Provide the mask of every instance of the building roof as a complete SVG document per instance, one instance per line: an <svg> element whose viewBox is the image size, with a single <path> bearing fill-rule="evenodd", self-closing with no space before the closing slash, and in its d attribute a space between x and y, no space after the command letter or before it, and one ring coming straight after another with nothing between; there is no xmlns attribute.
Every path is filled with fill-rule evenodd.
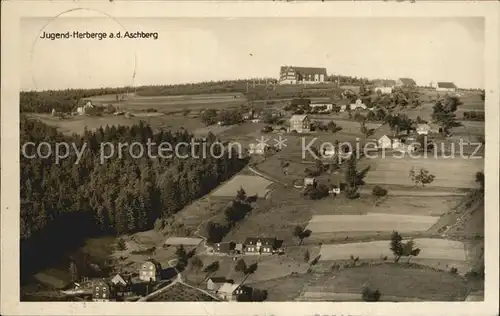
<svg viewBox="0 0 500 316"><path fill-rule="evenodd" d="M219 292L230 294L231 294L237 289L240 287L240 284L230 283L226 282L219 288Z"/></svg>
<svg viewBox="0 0 500 316"><path fill-rule="evenodd" d="M377 87L390 87L395 85L396 84L395 80L378 79L380 80L374 80L374 85Z"/></svg>
<svg viewBox="0 0 500 316"><path fill-rule="evenodd" d="M207 280L214 282L212 283L232 283L230 284L234 283L234 281L230 279L226 279L225 277L212 277Z"/></svg>
<svg viewBox="0 0 500 316"><path fill-rule="evenodd" d="M411 86L412 85L416 85L416 83L414 79L408 78L399 78L400 81L405 85Z"/></svg>
<svg viewBox="0 0 500 316"><path fill-rule="evenodd" d="M259 241L264 245L275 246L277 241L276 238L265 238L251 237L247 237L244 243L246 245L254 245Z"/></svg>
<svg viewBox="0 0 500 316"><path fill-rule="evenodd" d="M456 88L455 84L451 82L437 82L437 87L440 88Z"/></svg>
<svg viewBox="0 0 500 316"><path fill-rule="evenodd" d="M117 274L111 279L111 283L113 283L115 285L120 284L124 285L128 284L128 278L123 277L121 274Z"/></svg>
<svg viewBox="0 0 500 316"><path fill-rule="evenodd" d="M326 68L314 67L306 67L286 66L282 66L280 70L281 73L285 72L289 70L293 70L297 73L306 74L322 74L327 77L327 73Z"/></svg>
<svg viewBox="0 0 500 316"><path fill-rule="evenodd" d="M307 115L292 115L292 118L291 116L290 121L303 121L309 116Z"/></svg>

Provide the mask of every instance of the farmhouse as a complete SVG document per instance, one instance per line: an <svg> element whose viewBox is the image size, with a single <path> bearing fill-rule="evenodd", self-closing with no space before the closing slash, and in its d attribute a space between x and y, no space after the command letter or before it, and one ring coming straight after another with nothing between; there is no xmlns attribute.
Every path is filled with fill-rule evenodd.
<svg viewBox="0 0 500 316"><path fill-rule="evenodd" d="M320 113L325 112L329 112L333 110L333 104L331 103L320 102L316 103L315 102L310 104L310 107L314 109L318 108L320 109L319 111Z"/></svg>
<svg viewBox="0 0 500 316"><path fill-rule="evenodd" d="M414 79L408 78L398 78L400 79L396 80L396 86L399 87L412 87L416 86L416 83Z"/></svg>
<svg viewBox="0 0 500 316"><path fill-rule="evenodd" d="M255 254L270 254L274 252L277 248L277 246L278 242L276 238L264 238L248 237L245 241L244 243L245 247L245 251L246 253Z"/></svg>
<svg viewBox="0 0 500 316"><path fill-rule="evenodd" d="M78 107L77 108L77 112L79 115L83 115L86 114L87 109L94 108L94 106L90 100L85 100L83 105Z"/></svg>
<svg viewBox="0 0 500 316"><path fill-rule="evenodd" d="M309 132L310 130L311 122L308 116L306 115L293 115L290 119L290 131L297 131L298 133Z"/></svg>
<svg viewBox="0 0 500 316"><path fill-rule="evenodd" d="M230 283L224 283L219 289L217 293L222 299L230 301L235 301L242 295L246 295L250 293L251 293L251 288L249 287L238 284Z"/></svg>
<svg viewBox="0 0 500 316"><path fill-rule="evenodd" d="M427 135L430 133L439 133L441 130L441 128L440 128L434 124L430 124L425 123L421 124L417 124L416 131L418 135Z"/></svg>
<svg viewBox="0 0 500 316"><path fill-rule="evenodd" d="M207 280L207 288L208 290L217 292L221 287L221 286L226 283L231 284L235 283L232 281L234 280L230 280L223 277L212 277Z"/></svg>
<svg viewBox="0 0 500 316"><path fill-rule="evenodd" d="M235 246L234 252L237 254L242 254L244 250L244 245L241 243L237 243Z"/></svg>
<svg viewBox="0 0 500 316"><path fill-rule="evenodd" d="M307 177L305 178L304 179L304 186L312 186L316 185L316 179L312 177Z"/></svg>
<svg viewBox="0 0 500 316"><path fill-rule="evenodd" d="M148 282L152 281L155 282L160 280L161 278L161 274L162 268L160 263L154 259L149 258L151 259L146 260L141 266L139 270L139 279L144 282Z"/></svg>
<svg viewBox="0 0 500 316"><path fill-rule="evenodd" d="M249 146L248 153L254 155L264 155L270 146L264 143L260 143L256 144L249 144Z"/></svg>
<svg viewBox="0 0 500 316"><path fill-rule="evenodd" d="M454 92L456 91L456 87L454 83L450 82L437 82L436 87L436 91L443 92Z"/></svg>
<svg viewBox="0 0 500 316"><path fill-rule="evenodd" d="M216 243L214 249L215 252L220 253L228 254L234 251L235 247L236 246L234 242L223 242L219 243Z"/></svg>
<svg viewBox="0 0 500 316"><path fill-rule="evenodd" d="M353 110L361 109L366 110L367 108L368 107L364 104L363 103L361 99L357 99L356 102L350 105L350 109Z"/></svg>
<svg viewBox="0 0 500 316"><path fill-rule="evenodd" d="M132 283L130 275L126 276L126 277L120 274L116 274L111 280L111 283L115 290L116 295L119 296L123 296L130 295L132 292L131 287Z"/></svg>
<svg viewBox="0 0 500 316"><path fill-rule="evenodd" d="M326 80L327 74L326 68L299 67L291 66L282 66L280 69L280 77L279 84L297 84L302 83L306 84L311 83L311 84L322 83Z"/></svg>
<svg viewBox="0 0 500 316"><path fill-rule="evenodd" d="M100 279L93 284L92 294L92 298L94 302L104 302L112 300L116 299L115 298L115 294L114 289L112 284L106 280L102 279Z"/></svg>

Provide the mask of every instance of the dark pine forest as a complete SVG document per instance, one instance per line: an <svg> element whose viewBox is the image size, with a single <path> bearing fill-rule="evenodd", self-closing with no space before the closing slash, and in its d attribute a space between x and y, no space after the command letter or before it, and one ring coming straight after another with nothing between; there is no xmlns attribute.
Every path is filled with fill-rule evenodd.
<svg viewBox="0 0 500 316"><path fill-rule="evenodd" d="M26 276L47 265L65 252L81 244L86 238L104 235L118 235L151 229L156 223L160 223L190 202L204 195L244 167L245 161L238 158L237 154L229 155L226 150L222 158L151 158L147 156L139 159L133 157L125 151L123 156L107 159L104 164L100 164L100 147L102 142L125 143L141 142L145 147L149 138L155 143L168 142L173 146L180 142L190 142L193 136L184 130L153 132L152 128L142 122L132 126L109 126L93 131L87 131L82 135L65 136L52 127L35 120L28 119L22 116L20 126L20 144L47 142L54 147L57 142L67 142L81 148L85 142L87 147L78 165L76 153L56 164L55 157L28 159L20 152L21 214L20 228L21 248L21 276ZM210 133L206 139L208 146L218 140ZM192 150L200 156L201 147L197 146ZM183 147L186 153L192 153L191 148ZM156 155L154 145L152 153Z"/></svg>

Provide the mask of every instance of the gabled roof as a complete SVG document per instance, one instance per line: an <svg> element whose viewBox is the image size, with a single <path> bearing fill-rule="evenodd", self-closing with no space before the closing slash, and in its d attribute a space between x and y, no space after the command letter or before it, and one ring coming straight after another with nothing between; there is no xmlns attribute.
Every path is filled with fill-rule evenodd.
<svg viewBox="0 0 500 316"><path fill-rule="evenodd" d="M255 245L259 240L263 245L270 246L275 246L277 241L276 238L265 238L251 237L247 237L244 243L246 245Z"/></svg>
<svg viewBox="0 0 500 316"><path fill-rule="evenodd" d="M405 85L411 86L412 85L416 85L416 81L415 83L414 79L408 78L399 78L400 81Z"/></svg>
<svg viewBox="0 0 500 316"><path fill-rule="evenodd" d="M327 73L326 68L318 67L306 67L286 66L282 66L280 70L282 73L291 70L295 71L296 73L307 74L322 74L327 77Z"/></svg>
<svg viewBox="0 0 500 316"><path fill-rule="evenodd" d="M390 87L395 85L396 84L395 80L391 80L381 79L380 80L376 80L374 81L374 85L377 87Z"/></svg>
<svg viewBox="0 0 500 316"><path fill-rule="evenodd" d="M111 279L111 283L115 285L119 284L126 285L128 283L126 279L121 274L117 274Z"/></svg>
<svg viewBox="0 0 500 316"><path fill-rule="evenodd" d="M214 282L212 283L232 283L230 284L234 283L234 281L230 279L226 279L225 277L212 277L207 280Z"/></svg>
<svg viewBox="0 0 500 316"><path fill-rule="evenodd" d="M303 121L309 116L307 115L292 115L292 118L291 116L290 121Z"/></svg>
<svg viewBox="0 0 500 316"><path fill-rule="evenodd" d="M161 264L156 260L152 258L150 258L145 261L148 262L149 262L153 264L157 270L161 270L162 268Z"/></svg>
<svg viewBox="0 0 500 316"><path fill-rule="evenodd" d="M437 87L440 88L456 88L455 84L451 82L437 82Z"/></svg>

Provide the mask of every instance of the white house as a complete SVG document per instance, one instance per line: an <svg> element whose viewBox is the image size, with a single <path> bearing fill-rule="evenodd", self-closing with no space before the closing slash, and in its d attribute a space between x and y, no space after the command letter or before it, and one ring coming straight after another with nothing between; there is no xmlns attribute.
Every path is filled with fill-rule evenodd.
<svg viewBox="0 0 500 316"><path fill-rule="evenodd" d="M382 94L391 94L393 90L393 88L391 87L385 87L379 86L381 87L375 87L374 91L377 93L378 92L380 92Z"/></svg>
<svg viewBox="0 0 500 316"><path fill-rule="evenodd" d="M401 141L400 139L387 136L388 135L384 135L378 139L377 142L378 148L383 149L399 149L404 147L404 145Z"/></svg>
<svg viewBox="0 0 500 316"><path fill-rule="evenodd" d="M352 110L361 109L366 110L367 108L368 107L364 104L363 103L361 99L357 99L356 102L350 105L350 109Z"/></svg>
<svg viewBox="0 0 500 316"><path fill-rule="evenodd" d="M242 286L240 284L228 283L224 283L218 290L217 294L223 299L225 300L232 301L236 301L240 295L247 293L249 289L248 287Z"/></svg>
<svg viewBox="0 0 500 316"><path fill-rule="evenodd" d="M86 100L84 104L84 105L78 107L77 109L77 113L80 115L82 115L86 113L86 110L90 108L94 108L94 106L90 100Z"/></svg>
<svg viewBox="0 0 500 316"><path fill-rule="evenodd" d="M305 132L309 132L310 130L311 122L308 116L306 115L293 115L290 119L290 131L296 131L299 133Z"/></svg>
<svg viewBox="0 0 500 316"><path fill-rule="evenodd" d="M248 149L249 154L263 155L269 147L269 145L262 143L258 143L256 144L249 144L249 151Z"/></svg>
<svg viewBox="0 0 500 316"><path fill-rule="evenodd" d="M456 92L456 87L454 83L450 82L437 82L436 87L436 91L443 92Z"/></svg>

